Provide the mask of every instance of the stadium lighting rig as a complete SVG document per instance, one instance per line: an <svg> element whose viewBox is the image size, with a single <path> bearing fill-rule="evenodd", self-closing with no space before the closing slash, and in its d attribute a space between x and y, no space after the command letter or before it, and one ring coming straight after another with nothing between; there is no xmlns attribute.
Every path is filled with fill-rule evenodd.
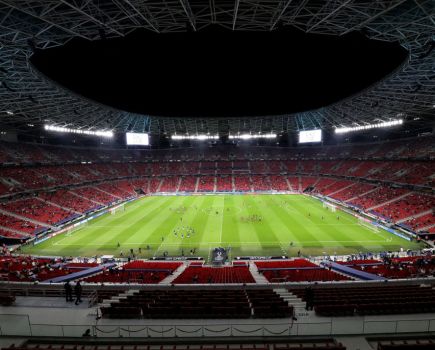
<svg viewBox="0 0 435 350"><path fill-rule="evenodd" d="M257 139L264 138L269 139L276 138L277 136L277 134L270 133L268 134L245 134L229 135L229 139L243 139L241 140Z"/></svg>
<svg viewBox="0 0 435 350"><path fill-rule="evenodd" d="M335 128L335 133L339 134L344 133L356 131L367 130L377 128L391 127L403 124L403 119L398 119L400 120L393 120L386 122L378 123L352 127L347 127Z"/></svg>
<svg viewBox="0 0 435 350"><path fill-rule="evenodd" d="M113 132L111 131L105 131L99 130L95 131L89 130L84 130L68 128L60 127L52 125L45 125L44 128L45 130L50 131L64 133L70 133L88 135L106 137L110 138L114 136Z"/></svg>
<svg viewBox="0 0 435 350"><path fill-rule="evenodd" d="M211 140L215 140L219 139L219 136L217 135L211 135L200 134L196 135L172 135L171 138L173 140L191 140L200 141Z"/></svg>

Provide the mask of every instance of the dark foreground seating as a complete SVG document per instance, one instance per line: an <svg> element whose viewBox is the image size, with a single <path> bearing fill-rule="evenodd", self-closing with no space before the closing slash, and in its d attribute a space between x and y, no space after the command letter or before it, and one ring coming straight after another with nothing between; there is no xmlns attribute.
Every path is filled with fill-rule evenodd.
<svg viewBox="0 0 435 350"><path fill-rule="evenodd" d="M107 306L100 307L103 317L114 318L137 318L142 317L156 319L183 318L182 319L192 318L201 319L206 318L210 319L227 318L273 318L290 317L293 313L293 308L272 290L169 290L147 291L143 290L111 303Z"/></svg>

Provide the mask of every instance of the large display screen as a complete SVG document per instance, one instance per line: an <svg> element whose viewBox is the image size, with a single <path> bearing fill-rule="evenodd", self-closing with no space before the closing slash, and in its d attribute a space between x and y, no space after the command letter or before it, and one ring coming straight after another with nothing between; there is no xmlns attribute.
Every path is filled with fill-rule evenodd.
<svg viewBox="0 0 435 350"><path fill-rule="evenodd" d="M145 133L126 133L126 141L127 145L149 145L149 135Z"/></svg>
<svg viewBox="0 0 435 350"><path fill-rule="evenodd" d="M321 142L322 140L322 132L320 129L316 129L314 130L300 131L299 134L299 143L306 143Z"/></svg>

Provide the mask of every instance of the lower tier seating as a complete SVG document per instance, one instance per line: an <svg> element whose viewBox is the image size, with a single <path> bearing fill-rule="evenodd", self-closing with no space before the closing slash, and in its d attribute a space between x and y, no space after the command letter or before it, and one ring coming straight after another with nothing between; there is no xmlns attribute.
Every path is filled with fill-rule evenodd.
<svg viewBox="0 0 435 350"><path fill-rule="evenodd" d="M288 282L311 281L332 281L349 280L350 278L321 267L304 259L297 259L293 260L273 261L263 262L263 261L255 263L259 272L263 274L266 279L270 282Z"/></svg>
<svg viewBox="0 0 435 350"><path fill-rule="evenodd" d="M411 285L401 286L395 285L393 286L381 286L338 288L322 288L290 289L291 292L313 306L317 315L329 317L336 316L369 315L399 314L416 313L435 312L435 290L430 286L419 286Z"/></svg>
<svg viewBox="0 0 435 350"><path fill-rule="evenodd" d="M219 267L218 268L212 267L193 266L189 266L183 273L174 280L173 284L211 283L255 283L255 280L251 274L247 266Z"/></svg>

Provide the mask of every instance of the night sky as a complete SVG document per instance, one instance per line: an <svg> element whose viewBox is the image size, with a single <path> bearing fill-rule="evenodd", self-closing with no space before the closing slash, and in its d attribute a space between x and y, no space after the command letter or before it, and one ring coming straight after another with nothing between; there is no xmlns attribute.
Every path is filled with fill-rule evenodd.
<svg viewBox="0 0 435 350"><path fill-rule="evenodd" d="M159 34L143 31L137 31L124 38L103 40L92 42L76 39L61 47L36 52L32 59L33 64L46 75L77 93L102 103L124 110L158 116L230 117L272 115L290 113L313 109L328 105L358 92L376 82L399 66L407 58L407 52L397 44L369 40L359 33L338 37L319 35L308 35L294 29L283 29L273 32L235 32L215 27L193 33Z"/></svg>

